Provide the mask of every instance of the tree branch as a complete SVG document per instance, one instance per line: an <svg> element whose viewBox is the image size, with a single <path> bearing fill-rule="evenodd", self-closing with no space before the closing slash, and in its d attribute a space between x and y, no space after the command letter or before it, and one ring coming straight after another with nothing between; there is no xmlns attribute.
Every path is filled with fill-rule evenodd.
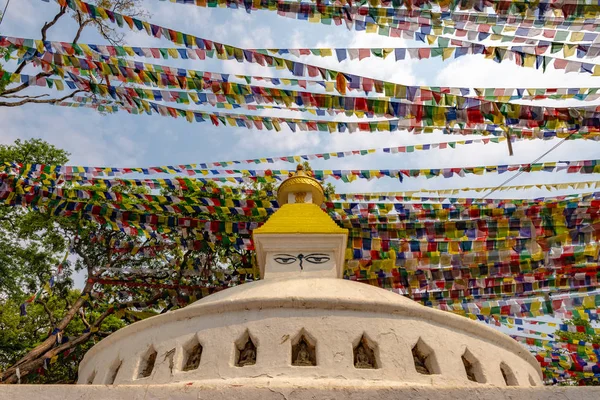
<svg viewBox="0 0 600 400"><path fill-rule="evenodd" d="M98 328L105 319L117 310L111 306L105 311L92 323L89 331L70 341L59 345L53 348L46 349L46 351L38 353L35 358L29 358L19 362L5 371L0 377L0 383L15 383L19 380L16 375L16 368L19 368L21 377L25 376L43 365L45 359L51 358L66 350L73 348L85 342L99 332L92 332L93 329ZM147 306L155 303L163 297L162 292L158 292L153 298L146 302ZM119 308L126 308L134 306L138 301L131 301L126 303L122 303ZM103 331L102 336L106 335ZM30 354L37 349L36 347Z"/></svg>
<svg viewBox="0 0 600 400"><path fill-rule="evenodd" d="M41 30L41 34L42 36L41 40L46 42L47 38L47 33L48 29L55 25L62 16L66 14L67 8L66 6L61 6L60 10L55 16L52 21L48 22L45 23Z"/></svg>
<svg viewBox="0 0 600 400"><path fill-rule="evenodd" d="M16 87L10 89L6 89L6 90L0 93L0 97L4 97L5 95L15 93L25 89L25 88L29 87L29 82L26 82ZM42 78L51 76L53 74L50 72L42 72L37 75L36 74L35 80L37 80ZM16 70L14 74L18 73Z"/></svg>
<svg viewBox="0 0 600 400"><path fill-rule="evenodd" d="M85 27L86 26L94 20L92 19L88 19L84 21L79 11L77 11L77 21L79 25L79 27L74 38L72 42L74 44L76 44L80 38L81 34Z"/></svg>
<svg viewBox="0 0 600 400"><path fill-rule="evenodd" d="M55 345L57 333L52 333L40 344L28 353L10 368L5 372L14 373L17 367L30 361L36 359L53 347ZM93 282L88 282L84 287L79 298L75 302L71 308L67 311L61 321L53 327L56 332L62 332L72 320L77 312L84 304L86 300L84 296L88 294L93 288Z"/></svg>
<svg viewBox="0 0 600 400"><path fill-rule="evenodd" d="M52 328L54 328L55 324L55 321L52 313L49 309L46 302L43 301L39 299L36 299L36 303L42 304L49 318L50 323Z"/></svg>
<svg viewBox="0 0 600 400"><path fill-rule="evenodd" d="M51 21L45 23L41 29L42 41L47 41L47 33L50 28L55 25L62 16L66 14L67 8L66 6L60 8L60 10L54 17ZM21 63L14 72L14 74L19 74L29 62L31 60L25 60L21 62ZM17 90L18 92L28 86L24 86ZM13 93L16 91L5 93L3 94Z"/></svg>
<svg viewBox="0 0 600 400"><path fill-rule="evenodd" d="M28 96L10 95L2 96L0 97L7 98L12 98L27 99L25 98L35 99L49 96L49 94L41 94L43 95L33 96Z"/></svg>
<svg viewBox="0 0 600 400"><path fill-rule="evenodd" d="M4 102L0 101L0 107L17 107L28 103L45 104L51 104L63 101L67 99L72 97L78 93L82 92L84 91L80 89L75 91L70 94L58 99L48 99L42 100L33 98L29 98L29 97L17 102Z"/></svg>
<svg viewBox="0 0 600 400"><path fill-rule="evenodd" d="M79 311L80 317L83 323L86 327L87 329L91 329L91 327L89 323L85 317L85 313L82 307Z"/></svg>

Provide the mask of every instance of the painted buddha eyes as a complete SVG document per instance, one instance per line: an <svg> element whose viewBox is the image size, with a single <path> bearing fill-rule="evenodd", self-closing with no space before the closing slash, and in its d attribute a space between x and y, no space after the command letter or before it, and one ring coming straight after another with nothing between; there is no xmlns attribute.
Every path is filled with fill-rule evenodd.
<svg viewBox="0 0 600 400"><path fill-rule="evenodd" d="M289 255L278 255L273 259L278 263L284 265L286 265L294 263L296 261L296 257Z"/></svg>
<svg viewBox="0 0 600 400"><path fill-rule="evenodd" d="M276 254L274 258L275 262L282 265L289 265L299 260L299 265L302 271L303 267L303 262L305 261L312 264L322 264L330 260L330 256L326 254L320 253L312 253L307 255L301 254L296 255L284 254Z"/></svg>
<svg viewBox="0 0 600 400"><path fill-rule="evenodd" d="M321 264L326 262L330 260L330 257L324 254L310 254L304 257L305 261L306 261L313 264Z"/></svg>

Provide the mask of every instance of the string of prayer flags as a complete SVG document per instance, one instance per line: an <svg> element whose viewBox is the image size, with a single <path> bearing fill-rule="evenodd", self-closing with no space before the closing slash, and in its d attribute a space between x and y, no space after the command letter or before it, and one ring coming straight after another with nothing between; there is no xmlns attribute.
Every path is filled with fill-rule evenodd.
<svg viewBox="0 0 600 400"><path fill-rule="evenodd" d="M145 48L122 46L72 44L61 42L43 42L39 40L0 36L0 47L8 48L12 47L38 51L42 50L39 54L52 50L64 55L90 57L98 61L103 61L93 56L99 54L107 58L103 60L116 65L134 68L147 67L149 65L123 59L122 57L134 55L139 56L143 54L150 55L155 54L167 57L171 54L178 54L181 50L192 51L192 49L170 48ZM591 101L600 99L599 88L484 88L422 87L398 85L413 93L414 100L421 98L421 91L425 92L423 97L428 96L426 91L461 96L476 96L491 100L501 97L505 97L509 100L526 99L541 99L545 98L560 99L575 98L582 101ZM236 75L199 71L192 71L161 65L153 65L154 70L175 76L186 76L206 78L212 81L220 81L227 82L234 76L244 80L248 83L255 81L262 81L277 85L300 86L304 88L308 85L316 85L328 89L326 81L304 80L258 76ZM358 89L367 92L383 93L384 82L377 81L346 74L348 83L346 90L357 90L356 80L359 80ZM388 89L387 86L396 84L385 82L386 92L396 94L397 89Z"/></svg>
<svg viewBox="0 0 600 400"><path fill-rule="evenodd" d="M421 4L409 4L406 9L402 9L395 5L389 8L390 2L370 2L360 1L354 4L322 4L300 3L282 0L263 0L251 3L234 0L225 2L216 0L190 2L173 0L168 0L175 3L192 4L202 7L226 7L232 9L243 9L249 13L256 10L263 10L276 11L277 15L317 23L331 25L332 21L337 25L344 23L350 30L353 26L357 31L375 32L380 25L393 25L397 17L414 18L425 20L434 16L436 21L445 22L452 20L451 16L455 15L457 10L470 11L465 14L478 13L477 17L482 14L487 18L499 18L505 15L514 16L529 16L528 12L538 12L542 15L547 14L550 19L561 13L569 20L584 16L592 19L598 12L592 5L584 2L561 2L561 6L554 2L540 2L535 5L519 1L518 7L513 1L508 8L495 2L490 2L487 6L492 7L497 14L481 13L482 9L472 3L453 4L451 9L446 3L440 2L428 2L428 6L423 8ZM497 34L502 32L502 24L494 24L494 19L489 19L483 23L496 27L498 25L500 29L493 31ZM430 9L431 3L435 3L440 6L440 11L434 11ZM468 21L474 24L480 20ZM505 29L508 33L515 30Z"/></svg>
<svg viewBox="0 0 600 400"><path fill-rule="evenodd" d="M331 200L361 200L368 201L372 200L387 201L394 201L395 197L400 196L413 196L420 193L431 193L439 196L444 195L454 195L468 191L474 191L480 193L487 192L497 188L495 187L464 187L460 188L436 189L423 189L407 191L393 192L357 193L338 193L331 195ZM567 189L579 190L600 188L600 181L577 181L573 182L527 184L523 185L507 185L497 189L499 191L508 191L517 190L519 191L531 189L560 190L569 190ZM569 194L562 196L555 197L558 199L566 199L572 197L577 197L581 194ZM506 199L506 201L511 201L511 199Z"/></svg>
<svg viewBox="0 0 600 400"><path fill-rule="evenodd" d="M314 176L318 179L332 178L348 182L357 179L369 179L390 178L401 179L423 176L430 178L441 176L445 178L458 177L463 177L470 174L481 175L488 173L503 173L516 171L523 172L557 172L564 171L569 174L577 173L584 174L600 173L600 160L576 160L572 161L564 161L528 164L516 164L439 168L417 169L387 169L365 170L313 170ZM189 175L243 175L251 178L258 177L270 178L281 181L281 177L286 177L291 171L283 170L213 169L187 169L181 171ZM39 173L40 179L54 179L63 174L60 165L46 172L44 166L30 165L27 174ZM71 167L69 177L102 175L106 172L113 173L112 169L107 171L94 169L89 172L84 168ZM137 168L135 172L146 170L143 168ZM118 168L113 172L119 172ZM153 171L159 173L158 169Z"/></svg>
<svg viewBox="0 0 600 400"><path fill-rule="evenodd" d="M600 73L599 65L588 61L584 67L582 62L567 59L574 54L579 59L588 58L592 59L600 55L600 46L557 43L551 43L540 45L494 46L473 43L451 38L448 44L440 36L436 40L443 42L434 47L392 48L333 48L269 49L254 49L258 52L265 54L291 55L297 57L308 55L314 55L324 57L336 57L339 62L346 60L359 61L372 57L385 58L393 54L395 61L402 61L412 59L420 60L439 57L445 60L452 58L457 58L467 55L482 55L497 62L512 60L519 66L539 69L553 66L566 72L582 72L596 75ZM557 56L560 51L565 55L561 58Z"/></svg>
<svg viewBox="0 0 600 400"><path fill-rule="evenodd" d="M130 168L75 166L44 165L43 169L46 173L50 172L63 173L67 175L84 172L86 176L114 176L135 173L147 175L169 173L179 173L187 175L193 175L197 173L193 170L244 164L272 164L277 162L298 163L320 159L325 160L336 158L345 158L355 156L366 156L378 153L396 154L439 149L454 149L458 146L478 144L500 143L506 141L505 137L488 138L448 142L417 144L413 145L341 151L297 155L279 156L253 159L211 162L192 164L182 164L171 166L129 167ZM26 166L29 173L42 166ZM18 167L23 168L23 164L17 164Z"/></svg>
<svg viewBox="0 0 600 400"><path fill-rule="evenodd" d="M224 59L235 59L240 62L254 62L264 66L283 68L287 68L290 72L296 76L304 76L306 71L311 77L332 75L333 78L337 77L338 71L323 69L318 67L273 56L266 56L255 51L238 48L171 30L113 12L107 13L107 10L89 4L78 0L56 0L62 5L84 13L95 19L99 18L105 20L109 20L121 27L126 25L131 29L135 29L139 31L143 31L152 36L159 37L163 37L176 43L188 47L197 47L201 49L211 48L216 50L216 57Z"/></svg>
<svg viewBox="0 0 600 400"><path fill-rule="evenodd" d="M505 135L505 131L499 130L497 125L489 124L477 124L473 127L424 126L400 120L402 121L391 121L390 125L396 131L407 131L417 134L438 132L451 135L477 135L499 137ZM508 129L512 140L525 139L536 139L547 140L555 138L586 139L598 140L600 128L584 127L579 130L568 130L564 129L554 130L542 130L538 128L521 128L511 127ZM110 112L116 112L120 110L124 110L134 115L142 114L139 108L135 108L118 104L104 104L87 100L81 103L68 101L51 103L55 106L70 107L85 107ZM370 132L381 131L388 126L384 124L365 123L360 124L356 123L343 123L339 125L341 132ZM307 120L301 120L297 126L297 120L291 120L289 124L286 119L284 119L293 132L298 128L304 131L318 131L334 133L338 123L326 128L324 124L317 125L315 130L315 124L302 125ZM249 129L270 130L269 123L262 124L255 124L253 129L246 121L248 116L244 115L239 119L235 120L235 124L230 125L240 127L245 126ZM168 116L165 112L161 115L177 118L177 116L186 117L191 115L170 107L172 111ZM188 122L205 122L202 114L198 117L193 111L194 120ZM221 122L220 118L210 120L218 126L217 122ZM40 85L45 86L44 80ZM203 115L212 115L207 112Z"/></svg>
<svg viewBox="0 0 600 400"><path fill-rule="evenodd" d="M340 132L373 132L377 131L390 132L406 129L407 126L437 127L441 128L447 124L452 125L459 123L472 127L487 122L504 124L510 126L526 123L530 126L544 129L550 129L550 135L554 134L552 129L575 129L579 126L582 132L598 131L595 111L580 109L584 117L581 124L577 125L573 116L565 108L564 112L554 109L552 114L548 113L541 115L537 114L539 108L532 106L511 105L513 110L519 110L519 115L528 112L529 117L539 118L539 120L526 119L512 118L507 118L502 115L491 115L477 108L465 110L412 104L392 103L393 115L399 115L403 119L392 119L363 122L348 122L325 120L317 120L262 116L241 114L217 113L172 107L140 99L134 98L136 103L144 109L144 113L149 115L154 114L174 118L182 117L189 122L202 122L209 121L216 126L222 125L226 126L274 130L279 131L284 123L292 132L301 131ZM132 114L138 115L142 113L139 109L126 109ZM512 115L505 107L504 113ZM89 84L92 88L99 85ZM578 117L578 122L582 119Z"/></svg>

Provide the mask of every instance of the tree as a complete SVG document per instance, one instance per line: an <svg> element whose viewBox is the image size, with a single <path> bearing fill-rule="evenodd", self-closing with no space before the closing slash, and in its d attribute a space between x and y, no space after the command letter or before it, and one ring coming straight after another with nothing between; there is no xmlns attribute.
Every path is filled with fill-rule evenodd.
<svg viewBox="0 0 600 400"><path fill-rule="evenodd" d="M34 293L39 286L41 280L48 279L51 267L57 264L60 253L65 251L65 240L51 229L52 225L52 220L37 212L28 212L23 209L11 207L0 207L0 299L12 298L21 300L25 293ZM0 165L17 161L24 163L63 164L67 162L69 154L66 152L38 139L34 139L26 141L16 140L13 145L0 145ZM48 235L39 235L38 231L47 231ZM3 183L0 179L0 188Z"/></svg>
<svg viewBox="0 0 600 400"><path fill-rule="evenodd" d="M52 209L36 211L3 205L0 209L0 302L3 316L27 310L26 304L30 302L36 316L41 305L46 311L47 319L42 325L37 317L38 328L31 339L15 344L20 350L11 357L4 355L1 367L6 370L0 375L3 382L14 382L38 371L60 354L77 351L82 356L84 348L107 332L104 327L113 317L135 319L137 308L152 307L166 295L160 290L141 291L133 294L116 290L104 290L96 281L102 277L113 275L118 268L154 267L166 265L162 258L156 258L156 253L171 250L166 247L146 254L145 247L150 245L151 240L136 240L139 245L136 252L122 252L115 248L115 242L130 241L129 236L92 221L53 214ZM4 163L66 164L69 154L43 141L35 139L23 142L18 140L12 145L0 147L0 160ZM86 283L81 291L73 291L71 275L80 270L86 270ZM58 274L58 265L67 248L71 248L73 261L61 262L62 273ZM12 183L10 176L0 174L0 187ZM80 320L86 329L74 329L78 324ZM13 367L5 368L9 362L14 362ZM30 293L37 293L26 301ZM26 322L21 321L18 326L25 326ZM58 300L70 299L63 303Z"/></svg>
<svg viewBox="0 0 600 400"><path fill-rule="evenodd" d="M56 320L61 319L70 306L80 295L79 291L67 289L50 297L47 301L39 300L27 308L27 314L21 316L19 303L12 300L0 301L0 371L8 368L47 337ZM76 379L79 362L87 350L93 345L95 341L90 341L48 360L41 368L27 376L27 383L73 383ZM85 312L77 314L64 333L68 339L80 336L86 329L87 320L84 318ZM104 337L125 325L123 321L115 316L111 316L103 321L100 327L98 337ZM96 309L92 318L97 318L102 311Z"/></svg>
<svg viewBox="0 0 600 400"><path fill-rule="evenodd" d="M41 29L41 40L48 41L48 31L69 15L76 22L77 28L73 35L72 43L76 44L87 27L95 28L102 37L114 45L122 44L124 36L105 22L100 20L91 18L78 11L73 11L67 6L58 5L59 9L52 19L44 24ZM48 92L37 96L28 92L29 82L18 84L7 84L8 76L0 62L0 107L15 107L30 103L45 103L49 104L59 102L70 98L85 91L80 89L75 90L64 96L50 98ZM123 13L135 17L143 16L147 13L140 7L142 0L91 0L90 3L114 12ZM41 61L42 54L37 52L33 55L27 55L17 66L12 74L20 74L27 66L41 65L42 70L35 75L35 80L46 78L53 75L52 66L48 65ZM0 54L6 61L10 54L9 49L1 49ZM102 81L108 82L108 77L101 77Z"/></svg>
<svg viewBox="0 0 600 400"><path fill-rule="evenodd" d="M28 382L74 382L79 359L93 343L130 322L184 306L208 294L255 278L254 253L236 245L240 238L248 238L248 233L229 233L206 231L202 222L198 228L172 228L150 221L146 226L122 225L99 214L74 212L73 203L97 204L109 209L117 204L106 199L103 187L92 186L79 187L73 182L63 187L63 198L52 198L37 210L17 208L0 203L0 215L9 216L0 224L0 252L7 255L0 305L0 322L10 331L0 336L0 342L11 354L0 354L1 381L5 383ZM115 187L110 191L119 193L118 208L127 210L131 221L150 215L146 210L154 210L162 202L170 206L168 195L177 195L184 204L199 204L202 197L213 197L214 183L202 184L190 179L186 186L164 190L160 199L153 199L146 188ZM11 163L66 164L68 154L38 139L0 147L0 161ZM218 210L213 213L182 209L176 213L160 208L150 214L155 217L174 215L221 223L265 221L267 216L234 215ZM236 199L268 201L273 199L273 183L256 183L233 188L231 197ZM23 168L18 170L19 176L0 175L0 185L14 185L15 189L41 196L40 185L28 186L18 178L27 171ZM72 275L80 272L86 276L85 283L80 290L74 290ZM79 188L87 193L85 201L70 198L67 193ZM74 359L58 367L51 361L66 355ZM19 319L19 309L28 312ZM40 370L48 375L40 378Z"/></svg>

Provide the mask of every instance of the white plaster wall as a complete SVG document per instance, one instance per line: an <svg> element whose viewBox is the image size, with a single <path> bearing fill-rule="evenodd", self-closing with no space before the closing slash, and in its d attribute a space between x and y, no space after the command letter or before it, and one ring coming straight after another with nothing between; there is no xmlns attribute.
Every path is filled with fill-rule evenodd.
<svg viewBox="0 0 600 400"><path fill-rule="evenodd" d="M227 387L214 381L210 384L191 383L167 385L115 385L0 385L0 399L21 400L43 399L48 400L230 400L312 400L316 399L339 400L362 400L366 399L381 400L454 400L458 399L497 400L595 400L600 399L600 387L547 387L525 388L519 387L503 388L490 386L468 387L446 386L435 387L429 386L408 386L384 382L380 385L368 387L358 385L338 386L332 381L305 382L300 386L292 384L278 386L258 377L257 379L234 382Z"/></svg>
<svg viewBox="0 0 600 400"><path fill-rule="evenodd" d="M419 385L434 385L449 384L483 386L467 379L461 357L467 348L480 363L486 385L506 386L499 368L501 362L507 364L516 376L519 386L541 385L541 371L538 363L528 350L505 335L468 319L422 306L410 300L376 287L340 279L312 278L272 279L245 284L207 297L183 309L140 321L114 333L89 350L80 365L79 383L86 383L95 371L94 384L110 383L115 365L123 361L114 383L140 385L188 381L207 382L227 382L243 379L267 378L274 383L297 379L329 379L370 385L382 381ZM297 367L291 365L291 344L302 329L316 341L317 363L316 367ZM353 365L353 347L364 333L377 347L379 370L355 369ZM415 370L411 349L420 338L434 352L440 372L434 375L422 375ZM235 344L248 332L257 347L257 365L242 367L235 366ZM199 368L193 371L181 371L184 360L183 349L196 339L204 347ZM157 351L156 364L150 377L137 379L142 358L151 348Z"/></svg>
<svg viewBox="0 0 600 400"><path fill-rule="evenodd" d="M461 357L467 348L480 362L487 384L506 386L500 371L500 363L504 362L512 369L520 386L530 386L530 377L537 386L542 384L538 370L526 360L500 345L482 338L446 327L442 324L407 316L345 310L297 309L277 309L253 310L204 315L165 324L159 329L143 330L127 336L113 345L103 348L81 366L79 383L86 383L89 376L96 370L94 384L106 383L119 359L124 360L114 384L158 384L174 382L224 380L265 377L274 381L292 379L334 379L365 382L392 381L429 385L455 384L465 386L481 386L467 379ZM317 367L291 366L291 344L303 328L316 341ZM353 364L353 344L364 334L378 346L378 370L356 369ZM415 370L411 349L420 338L433 350L440 369L440 374L422 375ZM257 365L242 367L235 366L235 343L248 331L257 348ZM183 372L183 348L195 337L204 348L199 369ZM137 379L140 361L152 345L158 354L152 375L147 378ZM167 353L175 348L172 371Z"/></svg>

